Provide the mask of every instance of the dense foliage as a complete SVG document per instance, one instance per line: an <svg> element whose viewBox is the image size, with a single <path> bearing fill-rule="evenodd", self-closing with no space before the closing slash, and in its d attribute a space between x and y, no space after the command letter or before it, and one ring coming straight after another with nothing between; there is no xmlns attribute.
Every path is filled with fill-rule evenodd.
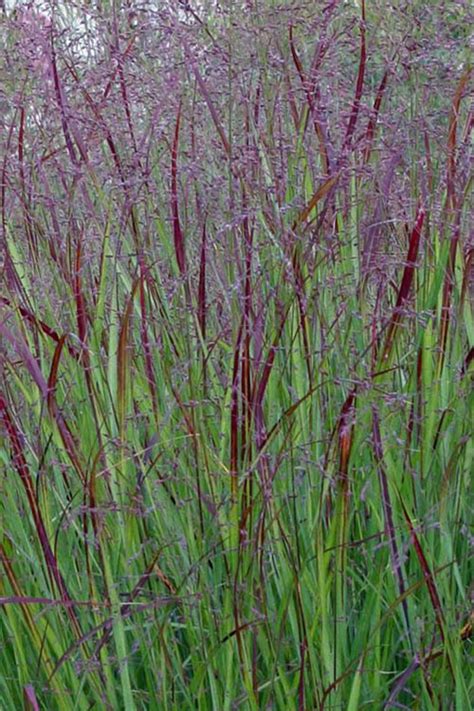
<svg viewBox="0 0 474 711"><path fill-rule="evenodd" d="M469 48L472 5L468 2L297 0L64 1L0 2L0 706L7 711L125 709L228 711L235 709L470 709L469 653L472 630L469 479L473 464L474 236L472 229L472 74Z"/></svg>

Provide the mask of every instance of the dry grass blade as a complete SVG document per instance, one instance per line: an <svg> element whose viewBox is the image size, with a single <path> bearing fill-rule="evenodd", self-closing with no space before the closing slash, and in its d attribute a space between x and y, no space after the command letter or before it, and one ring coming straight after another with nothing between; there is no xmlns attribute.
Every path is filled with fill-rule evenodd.
<svg viewBox="0 0 474 711"><path fill-rule="evenodd" d="M425 555L418 536L410 517L403 502L401 504L405 519L409 528L410 534L424 577L429 593L431 601L442 640L445 641L445 634L444 630L445 624L441 602L437 590L434 578Z"/></svg>
<svg viewBox="0 0 474 711"><path fill-rule="evenodd" d="M85 483L85 474L81 465L79 456L77 450L77 445L70 427L56 403L55 392L58 375L58 370L66 336L62 336L56 346L48 380L47 403L51 417L55 421L59 431L67 453L82 482ZM64 474L65 484L69 486L66 475Z"/></svg>
<svg viewBox="0 0 474 711"><path fill-rule="evenodd" d="M383 351L382 362L388 360L391 353L396 333L403 316L403 309L410 295L411 288L417 264L416 263L425 215L425 211L423 207L419 207L414 227L410 236L408 252L402 279L399 289L396 304L389 323L384 347Z"/></svg>
<svg viewBox="0 0 474 711"><path fill-rule="evenodd" d="M447 151L448 155L447 168L447 187L446 210L448 218L454 217L453 233L451 237L450 249L444 284L441 317L441 326L439 340L439 349L438 374L440 374L444 364L450 319L451 299L454 282L454 274L456 258L460 235L460 213L456 191L456 173L457 167L456 154L457 130L460 106L464 91L472 73L472 69L468 68L463 74L459 82L452 102L449 129Z"/></svg>
<svg viewBox="0 0 474 711"><path fill-rule="evenodd" d="M158 421L158 414L157 385L151 347L148 332L148 319L147 304L145 290L145 285L148 272L140 258L140 268L139 291L141 319L140 330L141 339L145 361L146 372L155 420Z"/></svg>
<svg viewBox="0 0 474 711"><path fill-rule="evenodd" d="M348 494L348 468L353 440L354 420L355 416L357 395L357 389L354 387L347 397L344 403L339 417L338 426L339 460L339 466L338 471L343 483L343 488L346 494Z"/></svg>
<svg viewBox="0 0 474 711"><path fill-rule="evenodd" d="M289 32L290 45L292 57L305 93L311 117L312 117L315 131L318 138L322 165L325 174L330 175L330 164L327 146L323 130L319 119L317 115L317 111L313 97L314 91L313 83L306 78L304 70L295 45L292 25L290 25ZM317 67L313 67L313 73L315 73Z"/></svg>
<svg viewBox="0 0 474 711"><path fill-rule="evenodd" d="M336 175L326 179L314 194L312 198L301 212L293 223L292 230L296 231L298 227L306 221L320 200L327 195L336 184L340 175Z"/></svg>
<svg viewBox="0 0 474 711"><path fill-rule="evenodd" d="M174 137L172 148L171 165L171 208L173 228L175 250L178 267L182 276L186 271L186 264L184 238L180 222L179 214L178 199L177 172L178 172L177 165L181 112L181 103L178 108Z"/></svg>
<svg viewBox="0 0 474 711"><path fill-rule="evenodd" d="M58 332L36 316L30 311L19 304L17 307L18 312L23 318L27 322L34 326L39 332L44 334L57 343L59 343L61 337ZM13 301L0 295L0 304L7 306L14 310L14 306ZM80 352L75 349L72 345L68 344L68 351L73 358L77 360L80 356Z"/></svg>
<svg viewBox="0 0 474 711"><path fill-rule="evenodd" d="M345 148L350 145L356 127L363 90L366 68L367 57L366 40L366 31L365 0L361 0L360 42L360 55L358 72L354 99L344 141Z"/></svg>
<svg viewBox="0 0 474 711"><path fill-rule="evenodd" d="M460 107L461 102L465 88L469 81L472 73L472 68L468 67L462 75L458 83L452 103L448 136L448 145L447 152L448 156L447 169L447 208L454 210L456 206L456 191L455 187L456 179L456 157L457 131Z"/></svg>
<svg viewBox="0 0 474 711"><path fill-rule="evenodd" d="M389 69L386 69L383 75L382 79L378 88L372 112L368 122L365 138L364 160L365 164L369 161L372 149L378 117L379 115L383 97L386 89L389 75Z"/></svg>

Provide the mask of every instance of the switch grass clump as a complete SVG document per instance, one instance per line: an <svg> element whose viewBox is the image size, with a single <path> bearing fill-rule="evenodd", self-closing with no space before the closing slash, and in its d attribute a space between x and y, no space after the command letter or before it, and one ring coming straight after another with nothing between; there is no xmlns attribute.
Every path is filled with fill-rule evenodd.
<svg viewBox="0 0 474 711"><path fill-rule="evenodd" d="M474 297L471 152L473 122L468 3L302 2L116 2L9 2L0 14L0 697L4 711L134 710L193 711L356 709L469 709L472 696L469 656L472 639L472 524Z"/></svg>

